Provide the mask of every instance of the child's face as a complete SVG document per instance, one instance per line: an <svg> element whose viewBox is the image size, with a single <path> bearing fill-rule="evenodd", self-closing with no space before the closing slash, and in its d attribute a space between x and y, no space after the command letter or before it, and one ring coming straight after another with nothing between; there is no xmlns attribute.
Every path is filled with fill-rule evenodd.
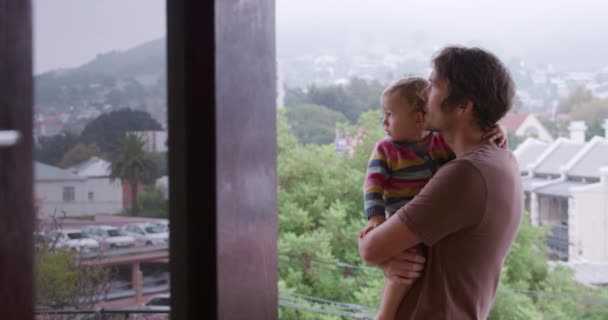
<svg viewBox="0 0 608 320"><path fill-rule="evenodd" d="M382 96L382 107L384 114L384 116L382 124L386 133L392 141L409 142L414 142L420 140L424 130L424 113L419 111L415 111L413 107L405 102L394 99L389 96Z"/></svg>

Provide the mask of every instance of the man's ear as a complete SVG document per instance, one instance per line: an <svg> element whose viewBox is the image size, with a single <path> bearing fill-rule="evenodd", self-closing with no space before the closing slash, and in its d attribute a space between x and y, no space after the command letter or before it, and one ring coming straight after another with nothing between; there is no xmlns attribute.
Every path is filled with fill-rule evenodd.
<svg viewBox="0 0 608 320"><path fill-rule="evenodd" d="M416 112L416 123L419 124L424 124L425 116L425 112Z"/></svg>
<svg viewBox="0 0 608 320"><path fill-rule="evenodd" d="M458 111L462 114L470 114L472 115L474 104L471 100L466 100L464 101L458 105Z"/></svg>

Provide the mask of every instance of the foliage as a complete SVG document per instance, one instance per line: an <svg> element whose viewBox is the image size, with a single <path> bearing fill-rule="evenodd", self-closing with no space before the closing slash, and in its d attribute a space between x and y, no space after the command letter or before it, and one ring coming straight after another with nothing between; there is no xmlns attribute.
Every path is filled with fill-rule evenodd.
<svg viewBox="0 0 608 320"><path fill-rule="evenodd" d="M67 152L75 146L78 142L78 136L65 132L49 137L40 137L37 142L35 148L35 160L50 165L56 165L61 162Z"/></svg>
<svg viewBox="0 0 608 320"><path fill-rule="evenodd" d="M362 114L356 125L343 124L339 126L345 135L352 136L357 143L352 152L338 155L332 146L304 145L297 142L283 111L279 111L277 117L278 142L279 216L279 279L280 301L283 305L279 310L279 319L346 319L334 315L316 313L325 310L345 312L344 305L309 299L296 294L360 306L358 311L349 311L358 315L373 315L373 309L377 308L383 282L382 273L373 267L364 265L358 255L356 239L358 232L365 222L363 210L362 187L366 162L375 142L382 138L383 134L379 121L381 114L377 111L370 111ZM603 287L592 289L574 282L572 270L564 266L549 264L545 239L548 229L533 227L527 215L522 218L522 224L506 260L496 297L488 319L608 319L608 295ZM294 309L293 304L306 309Z"/></svg>
<svg viewBox="0 0 608 320"><path fill-rule="evenodd" d="M584 87L579 87L572 91L572 92L567 98L561 101L558 105L558 112L563 113L570 113L577 105L581 105L593 101L593 96L590 90L589 90Z"/></svg>
<svg viewBox="0 0 608 320"><path fill-rule="evenodd" d="M300 105L309 104L321 105L344 115L351 123L355 123L362 113L379 107L379 98L385 86L376 80L370 81L354 77L344 85L334 85L319 87L312 85L305 90L295 88L293 89L287 88L286 92L285 103L287 107L295 107Z"/></svg>
<svg viewBox="0 0 608 320"><path fill-rule="evenodd" d="M62 159L56 166L63 168L67 168L73 165L89 159L94 156L101 156L101 152L96 144L89 144L87 145L80 143L76 145L65 154Z"/></svg>
<svg viewBox="0 0 608 320"><path fill-rule="evenodd" d="M515 150L525 139L524 137L520 137L510 130L509 129L507 133L508 143L508 149L511 150Z"/></svg>
<svg viewBox="0 0 608 320"><path fill-rule="evenodd" d="M52 222L44 227L44 233L41 225L37 225L37 235L34 253L35 259L35 271L36 303L38 307L43 307L61 309L90 309L106 295L109 289L110 270L105 267L93 264L88 265L83 262L81 252L57 247L55 242L50 237L42 235L63 228L60 222L53 218ZM92 262L96 259L101 259L102 255L87 261Z"/></svg>
<svg viewBox="0 0 608 320"><path fill-rule="evenodd" d="M112 157L111 164L111 173L110 177L112 180L119 179L123 181L125 180L129 182L131 187L131 211L133 216L138 216L138 190L137 186L139 182L147 183L151 183L157 178L158 168L158 163L148 153L144 151L144 141L138 136L134 134L126 134L122 139L118 152Z"/></svg>
<svg viewBox="0 0 608 320"><path fill-rule="evenodd" d="M120 147L121 140L126 133L136 131L161 130L160 124L150 116L147 112L128 109L123 109L103 114L86 125L80 137L80 141L87 144L96 143L103 153L111 155L117 152Z"/></svg>
<svg viewBox="0 0 608 320"><path fill-rule="evenodd" d="M147 186L142 192L138 194L138 206L141 211L140 216L144 217L157 218L168 218L168 202L165 198L163 192L159 189L153 186Z"/></svg>
<svg viewBox="0 0 608 320"><path fill-rule="evenodd" d="M63 308L92 308L108 290L110 272L107 268L96 266L88 266L81 263L78 258L78 253L59 249L52 250L48 246L36 251L36 282L37 304L60 309Z"/></svg>
<svg viewBox="0 0 608 320"><path fill-rule="evenodd" d="M554 121L548 118L544 117L540 117L538 118L541 123L549 132L551 136L555 139L559 137L566 136L569 134L568 131L568 122L564 121Z"/></svg>
<svg viewBox="0 0 608 320"><path fill-rule="evenodd" d="M603 99L595 98L592 100L584 103L573 105L571 113L572 118L578 120L591 121L595 119L603 119L608 118L608 99Z"/></svg>
<svg viewBox="0 0 608 320"><path fill-rule="evenodd" d="M585 137L586 141L588 141L595 136L605 137L605 130L603 126L604 124L604 118L593 118L593 119L586 122L587 128L586 132L585 133Z"/></svg>
<svg viewBox="0 0 608 320"><path fill-rule="evenodd" d="M323 106L306 104L293 108L287 109L287 117L295 135L300 143L305 144L313 143L314 144L324 144L333 143L335 136L335 130L337 122L345 122L347 121L343 114L329 109Z"/></svg>

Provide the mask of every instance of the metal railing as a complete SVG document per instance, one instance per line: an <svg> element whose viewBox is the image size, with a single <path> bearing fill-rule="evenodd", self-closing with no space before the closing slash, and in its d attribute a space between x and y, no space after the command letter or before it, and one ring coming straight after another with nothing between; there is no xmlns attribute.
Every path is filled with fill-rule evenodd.
<svg viewBox="0 0 608 320"><path fill-rule="evenodd" d="M101 309L97 310L36 310L36 320L162 320L169 319L169 310L152 310L130 309Z"/></svg>

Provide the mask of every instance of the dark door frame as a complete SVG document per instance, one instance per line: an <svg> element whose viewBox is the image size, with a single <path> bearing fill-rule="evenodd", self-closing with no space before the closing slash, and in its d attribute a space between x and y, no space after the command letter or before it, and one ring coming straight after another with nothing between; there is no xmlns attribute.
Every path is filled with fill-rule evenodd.
<svg viewBox="0 0 608 320"><path fill-rule="evenodd" d="M278 237L276 191L276 75L274 1L255 0L249 1L221 0L209 1L167 1L168 31L169 136L170 155L171 275L173 312L176 319L276 319L278 311L277 288L277 241Z"/></svg>

